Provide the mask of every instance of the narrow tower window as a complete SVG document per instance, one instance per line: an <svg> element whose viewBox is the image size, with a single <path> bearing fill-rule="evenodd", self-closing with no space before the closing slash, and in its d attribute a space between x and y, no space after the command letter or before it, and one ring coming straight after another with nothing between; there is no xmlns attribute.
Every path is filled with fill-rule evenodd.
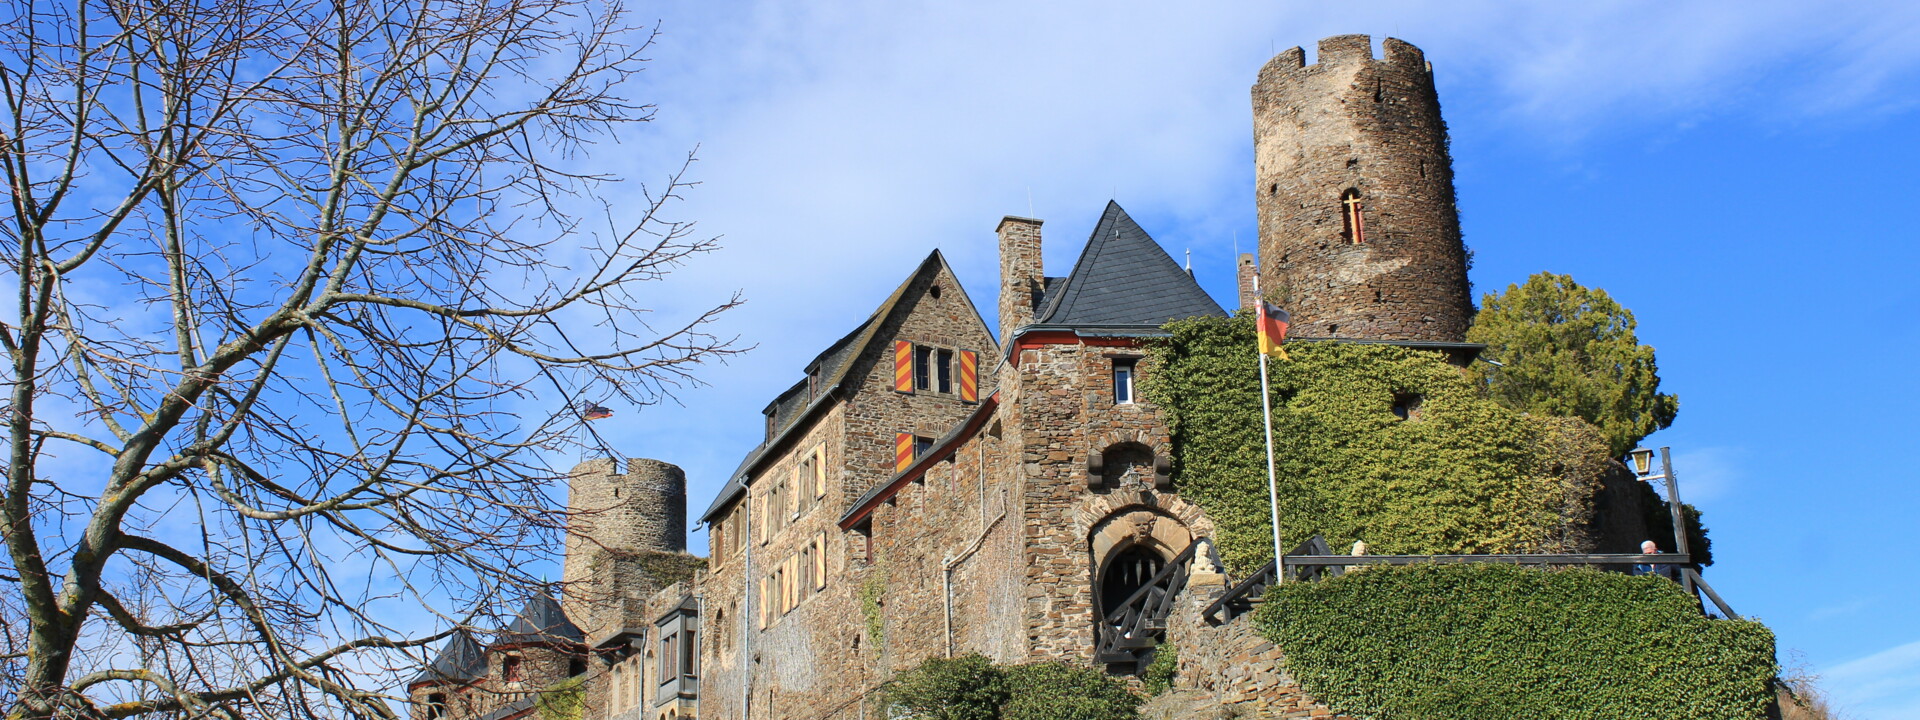
<svg viewBox="0 0 1920 720"><path fill-rule="evenodd" d="M1365 242L1364 214L1360 195L1357 189L1351 188L1343 192L1341 199L1343 222L1343 237L1353 244L1361 244Z"/></svg>
<svg viewBox="0 0 1920 720"><path fill-rule="evenodd" d="M1118 359L1113 362L1113 395L1115 404L1130 404L1134 402L1134 378L1135 362L1130 359Z"/></svg>

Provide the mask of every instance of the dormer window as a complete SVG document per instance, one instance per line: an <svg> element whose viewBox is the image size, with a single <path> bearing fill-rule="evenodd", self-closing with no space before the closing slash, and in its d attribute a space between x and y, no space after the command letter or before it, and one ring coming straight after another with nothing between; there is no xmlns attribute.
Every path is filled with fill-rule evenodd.
<svg viewBox="0 0 1920 720"><path fill-rule="evenodd" d="M776 426L776 412L773 408L769 408L765 413L765 440L771 440L775 434Z"/></svg>

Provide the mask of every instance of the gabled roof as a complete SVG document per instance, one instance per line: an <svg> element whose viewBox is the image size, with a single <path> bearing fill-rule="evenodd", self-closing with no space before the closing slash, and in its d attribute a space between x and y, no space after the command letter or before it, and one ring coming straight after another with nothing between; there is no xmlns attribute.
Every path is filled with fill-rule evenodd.
<svg viewBox="0 0 1920 720"><path fill-rule="evenodd" d="M1202 316L1225 316L1225 311L1116 202L1110 201L1070 275L1063 282L1047 287L1047 299L1033 324L1061 327L1084 326L1160 326L1171 320Z"/></svg>
<svg viewBox="0 0 1920 720"><path fill-rule="evenodd" d="M830 399L842 393L853 365L878 338L880 330L899 307L909 288L922 279L935 275L949 267L938 249L929 254L869 317L810 361L805 367L810 370L816 369L821 378L811 399L805 391L805 380L783 392L768 409L774 414L776 430L765 442L751 450L701 517L700 522L709 523L723 509L745 492L747 479L758 469L761 462L777 456L777 451L796 429L805 425L807 420L829 404ZM963 288L955 287L956 291L972 305Z"/></svg>
<svg viewBox="0 0 1920 720"><path fill-rule="evenodd" d="M436 682L465 682L480 679L486 672L486 661L482 648L466 630L457 630L448 640L438 656L418 675L409 682L408 686Z"/></svg>
<svg viewBox="0 0 1920 720"><path fill-rule="evenodd" d="M584 633L568 619L557 601L542 592L530 598L527 605L503 634L496 639L495 644L545 643L562 642L580 643L584 641Z"/></svg>

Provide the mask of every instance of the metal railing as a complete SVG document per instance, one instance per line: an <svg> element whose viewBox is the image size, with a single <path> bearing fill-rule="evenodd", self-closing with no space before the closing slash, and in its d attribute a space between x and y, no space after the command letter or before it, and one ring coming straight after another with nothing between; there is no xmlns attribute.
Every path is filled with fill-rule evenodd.
<svg viewBox="0 0 1920 720"><path fill-rule="evenodd" d="M1494 563L1541 566L1619 566L1650 565L1675 572L1671 578L1696 597L1704 614L1709 600L1724 618L1739 619L1729 605L1710 587L1692 566L1690 555L1672 553L1636 554L1587 553L1581 554L1394 555L1333 555L1322 537L1316 536L1283 557L1289 581L1308 581L1341 575L1349 568L1364 565L1407 565L1425 563ZM1215 624L1225 623L1249 611L1258 603L1275 579L1275 564L1270 562L1246 579L1234 585L1220 598L1206 608L1202 617Z"/></svg>

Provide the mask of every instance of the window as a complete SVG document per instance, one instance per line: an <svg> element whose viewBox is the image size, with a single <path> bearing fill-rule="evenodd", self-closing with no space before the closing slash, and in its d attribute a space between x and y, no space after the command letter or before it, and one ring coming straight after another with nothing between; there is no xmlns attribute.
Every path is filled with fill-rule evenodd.
<svg viewBox="0 0 1920 720"><path fill-rule="evenodd" d="M765 413L765 430L767 439L771 440L775 434L776 426L776 413L771 407Z"/></svg>
<svg viewBox="0 0 1920 720"><path fill-rule="evenodd" d="M936 378L936 392L943 393L953 393L952 376L953 350L941 349L936 352L936 360L934 370Z"/></svg>
<svg viewBox="0 0 1920 720"><path fill-rule="evenodd" d="M816 552L816 546L810 543L801 553L798 570L798 577L800 581L796 590L801 599L811 596L814 585L813 571L815 566L814 559Z"/></svg>
<svg viewBox="0 0 1920 720"><path fill-rule="evenodd" d="M439 720L446 716L446 695L442 693L429 694L426 700L426 720Z"/></svg>
<svg viewBox="0 0 1920 720"><path fill-rule="evenodd" d="M522 658L516 654L509 654L502 657L502 677L505 682L514 683L523 681Z"/></svg>
<svg viewBox="0 0 1920 720"><path fill-rule="evenodd" d="M934 439L922 436L915 436L913 439L913 457L917 459L925 456L932 450Z"/></svg>
<svg viewBox="0 0 1920 720"><path fill-rule="evenodd" d="M1353 244L1361 244L1365 242L1364 214L1360 194L1357 189L1350 188L1342 193L1341 200L1343 223L1343 237Z"/></svg>
<svg viewBox="0 0 1920 720"><path fill-rule="evenodd" d="M918 390L927 390L931 389L930 371L934 352L934 348L923 346L914 346L914 387Z"/></svg>
<svg viewBox="0 0 1920 720"><path fill-rule="evenodd" d="M801 459L795 473L795 484L798 491L796 495L796 517L810 508L814 500L820 496L817 490L817 459L815 453L810 453Z"/></svg>
<svg viewBox="0 0 1920 720"><path fill-rule="evenodd" d="M1113 367L1113 395L1115 404L1132 404L1134 400L1134 383L1135 361L1130 359L1114 360Z"/></svg>
<svg viewBox="0 0 1920 720"><path fill-rule="evenodd" d="M679 657L678 643L679 637L677 633L663 633L660 642L660 649L657 656L658 662L658 682L662 684L672 682L678 678L679 674L675 666Z"/></svg>
<svg viewBox="0 0 1920 720"><path fill-rule="evenodd" d="M698 656L696 639L698 631L691 629L683 631L683 639L680 645L679 672L681 677L692 678L697 676L697 660Z"/></svg>

